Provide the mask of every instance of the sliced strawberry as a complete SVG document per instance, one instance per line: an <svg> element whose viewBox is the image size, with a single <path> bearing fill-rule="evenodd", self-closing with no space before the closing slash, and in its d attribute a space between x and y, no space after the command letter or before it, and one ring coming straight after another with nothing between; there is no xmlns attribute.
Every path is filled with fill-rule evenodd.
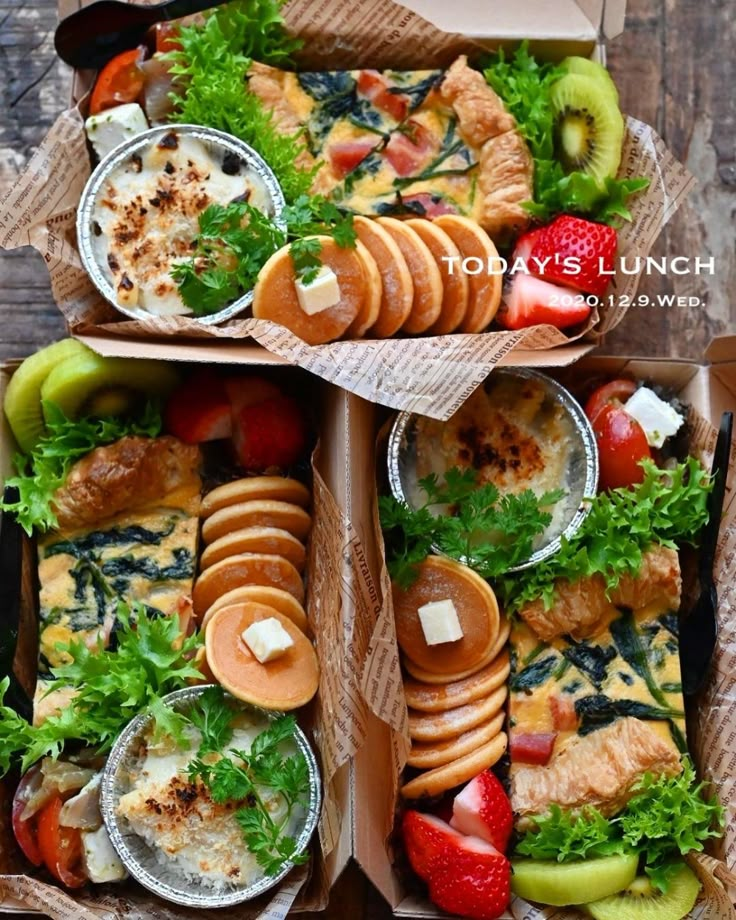
<svg viewBox="0 0 736 920"><path fill-rule="evenodd" d="M543 233L536 240L531 254L532 259L547 260L544 269L538 272L545 279L558 282L597 296L603 296L611 279L617 245L617 234L615 228L569 215L561 215L545 228Z"/></svg>
<svg viewBox="0 0 736 920"><path fill-rule="evenodd" d="M433 815L408 810L403 817L402 828L404 844L408 857L413 869L420 878L427 881L442 863L451 847L461 835L441 819Z"/></svg>
<svg viewBox="0 0 736 920"><path fill-rule="evenodd" d="M342 179L361 163L380 142L379 138L340 142L332 144L327 151L327 157L334 173Z"/></svg>
<svg viewBox="0 0 736 920"><path fill-rule="evenodd" d="M546 228L538 228L527 232L519 237L513 252L511 261L512 265L519 259L526 268L528 273L535 274L531 257L534 247Z"/></svg>
<svg viewBox="0 0 736 920"><path fill-rule="evenodd" d="M586 320L592 310L580 293L570 288L561 287L535 277L518 272L513 278L496 317L497 322L506 329L516 330L539 324L548 324L560 329L568 328Z"/></svg>
<svg viewBox="0 0 736 920"><path fill-rule="evenodd" d="M453 815L450 823L453 828L464 834L478 837L488 842L502 852L506 850L513 826L513 814L508 798L501 783L490 770L485 770L473 779L455 798L453 805Z"/></svg>
<svg viewBox="0 0 736 920"><path fill-rule="evenodd" d="M245 376L232 376L225 379L224 387L231 405L233 415L239 413L241 409L281 395L281 391L278 386L262 377Z"/></svg>
<svg viewBox="0 0 736 920"><path fill-rule="evenodd" d="M545 765L549 761L557 735L557 732L547 733L524 733L512 731L509 746L510 760L514 763L520 763L536 765Z"/></svg>
<svg viewBox="0 0 736 920"><path fill-rule="evenodd" d="M166 405L164 412L164 426L166 431L188 444L195 444L229 437L232 430L230 402L222 379L210 371L202 370L194 373L187 382L173 392Z"/></svg>
<svg viewBox="0 0 736 920"><path fill-rule="evenodd" d="M297 462L305 453L308 441L308 430L302 409L291 397L281 394L252 405L243 406L234 416L233 440L240 465L248 470L261 472L270 468L285 469Z"/></svg>
<svg viewBox="0 0 736 920"><path fill-rule="evenodd" d="M406 130L393 132L383 153L385 157L399 176L404 177L416 174L428 160L433 147L431 133L420 123L410 119L405 126Z"/></svg>
<svg viewBox="0 0 736 920"><path fill-rule="evenodd" d="M510 893L511 867L504 855L491 845L477 837L458 835L428 880L430 898L437 906L450 913L475 920L496 920L509 905Z"/></svg>
<svg viewBox="0 0 736 920"><path fill-rule="evenodd" d="M549 705L554 728L559 731L571 731L576 729L578 724L578 717L575 710L574 701L567 695L555 695L549 696Z"/></svg>
<svg viewBox="0 0 736 920"><path fill-rule="evenodd" d="M364 70L359 73L357 87L359 93L371 101L375 107L389 115L398 122L403 120L407 115L410 101L408 96L400 92L395 92L383 75L374 70Z"/></svg>

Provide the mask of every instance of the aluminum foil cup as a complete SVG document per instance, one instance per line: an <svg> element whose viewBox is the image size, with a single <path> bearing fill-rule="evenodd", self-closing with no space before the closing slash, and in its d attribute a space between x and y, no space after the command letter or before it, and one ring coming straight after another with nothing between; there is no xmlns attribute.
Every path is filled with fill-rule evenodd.
<svg viewBox="0 0 736 920"><path fill-rule="evenodd" d="M195 125L182 124L158 126L143 132L112 150L99 164L90 177L83 191L77 214L77 240L83 266L102 296L121 313L135 320L156 315L143 309L129 308L118 303L114 287L107 275L106 267L101 265L96 252L94 227L96 203L103 187L110 174L136 154L155 144L164 136L171 133L193 137L203 143L215 159L235 156L262 181L270 200L269 214L279 226L284 226L281 216L286 203L281 188L272 170L256 151L235 137L220 131ZM250 307L253 297L252 289L215 314L200 316L187 313L187 318L206 325L218 324L242 313Z"/></svg>
<svg viewBox="0 0 736 920"><path fill-rule="evenodd" d="M580 526L590 507L582 499L595 495L598 478L598 451L592 427L581 407L563 386L547 375L528 368L501 368L493 371L494 380L503 374L520 380L531 379L543 384L549 399L562 405L571 424L572 436L568 466L568 478L564 486L567 492L564 519L557 535L538 544L530 558L507 570L511 572L526 569L553 555L560 549L562 536L570 538ZM412 506L411 496L417 481L416 424L418 416L413 413L402 412L397 416L390 433L388 443L388 480L394 497ZM433 545L433 551L442 555L440 548Z"/></svg>
<svg viewBox="0 0 736 920"><path fill-rule="evenodd" d="M293 863L287 862L277 876L263 877L248 887L234 885L219 889L209 888L189 878L172 864L168 864L115 813L121 797L131 790L131 773L139 762L141 745L153 718L151 712L144 712L131 721L116 741L109 756L101 782L100 797L101 812L113 846L131 876L148 890L168 901L196 908L215 908L231 906L248 901L277 886L293 867ZM316 758L304 733L297 727L293 737L295 743L306 759L310 783L310 797L306 806L303 826L296 839L296 855L304 852L317 826L321 804L321 780ZM176 691L163 698L163 702L178 711L186 711L209 686L201 685ZM251 711L271 722L281 714L265 710L243 703L238 703L244 711Z"/></svg>

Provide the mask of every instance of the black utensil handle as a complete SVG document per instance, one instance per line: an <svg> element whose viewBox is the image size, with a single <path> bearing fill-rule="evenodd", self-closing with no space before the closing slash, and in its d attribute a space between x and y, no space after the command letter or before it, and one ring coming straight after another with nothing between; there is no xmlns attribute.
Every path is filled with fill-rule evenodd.
<svg viewBox="0 0 736 920"><path fill-rule="evenodd" d="M170 0L170 2L163 4L160 11L161 21L166 20L173 20L185 17L214 7L221 4L222 0Z"/></svg>
<svg viewBox="0 0 736 920"><path fill-rule="evenodd" d="M714 485L707 502L708 520L704 528L701 542L699 568L701 580L712 578L717 543L725 495L733 428L733 413L729 411L723 413L714 453L711 474L714 479Z"/></svg>

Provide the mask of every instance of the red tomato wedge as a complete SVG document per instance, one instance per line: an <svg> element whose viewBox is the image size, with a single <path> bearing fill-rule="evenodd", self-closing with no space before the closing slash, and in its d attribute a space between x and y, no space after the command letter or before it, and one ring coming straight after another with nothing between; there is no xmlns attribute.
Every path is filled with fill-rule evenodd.
<svg viewBox="0 0 736 920"><path fill-rule="evenodd" d="M598 415L604 407L610 404L623 405L636 390L636 383L631 380L620 378L611 381L595 390L588 399L585 405L585 412L591 422L595 421Z"/></svg>
<svg viewBox="0 0 736 920"><path fill-rule="evenodd" d="M639 462L643 459L652 457L645 433L640 424L621 407L610 403L603 407L596 416L593 426L599 452L599 490L604 491L619 488L626 488L643 481L644 471Z"/></svg>
<svg viewBox="0 0 736 920"><path fill-rule="evenodd" d="M80 888L86 883L87 878L82 867L82 848L81 835L78 829L60 825L59 818L63 802L60 796L56 796L39 812L37 839L40 853L46 866L53 876L68 888Z"/></svg>
<svg viewBox="0 0 736 920"><path fill-rule="evenodd" d="M179 26L171 22L162 22L155 25L155 47L156 53L162 53L181 50L181 45L179 39Z"/></svg>
<svg viewBox="0 0 736 920"><path fill-rule="evenodd" d="M409 107L409 97L401 92L393 92L384 77L376 70L362 70L359 75L357 83L358 92L372 102L375 107L389 115L397 121L401 121L406 117Z"/></svg>
<svg viewBox="0 0 736 920"><path fill-rule="evenodd" d="M22 817L27 804L33 795L41 787L42 777L39 763L29 769L22 777L17 788L12 805L12 828L17 842L27 859L35 865L40 866L43 860L37 841L36 830L36 815L26 819Z"/></svg>
<svg viewBox="0 0 736 920"><path fill-rule="evenodd" d="M327 155L333 170L341 179L354 170L370 153L377 146L378 140L362 140L339 142L331 145L327 151Z"/></svg>
<svg viewBox="0 0 736 920"><path fill-rule="evenodd" d="M557 735L557 732L537 733L524 733L512 732L509 747L511 762L538 765L545 765L549 761Z"/></svg>
<svg viewBox="0 0 736 920"><path fill-rule="evenodd" d="M431 148L431 136L424 126L411 120L407 124L407 131L396 131L392 133L389 141L384 151L384 155L399 176L403 177L415 174L428 158L428 154Z"/></svg>
<svg viewBox="0 0 736 920"><path fill-rule="evenodd" d="M144 61L147 55L147 47L143 45L122 53L108 62L99 74L91 96L89 113L93 115L115 106L136 101L142 92L145 81L145 76L139 65Z"/></svg>

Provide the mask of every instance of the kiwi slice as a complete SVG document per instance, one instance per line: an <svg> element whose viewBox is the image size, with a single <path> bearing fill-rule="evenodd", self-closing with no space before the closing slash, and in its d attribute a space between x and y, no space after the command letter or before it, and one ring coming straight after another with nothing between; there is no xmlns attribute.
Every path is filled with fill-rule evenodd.
<svg viewBox="0 0 736 920"><path fill-rule="evenodd" d="M684 862L671 877L667 892L663 893L654 888L647 876L639 876L628 886L616 894L585 905L586 910L597 920L680 920L690 912L696 902L700 887L700 883L693 871Z"/></svg>
<svg viewBox="0 0 736 920"><path fill-rule="evenodd" d="M172 365L163 362L126 358L106 358L89 351L82 356L72 357L60 363L46 378L41 387L41 400L56 404L69 419L97 413L128 412L141 396L165 396L177 385L179 377ZM108 398L113 391L116 397Z"/></svg>
<svg viewBox="0 0 736 920"><path fill-rule="evenodd" d="M10 427L21 450L29 453L44 434L45 427L41 404L41 386L56 366L68 359L80 359L90 353L88 348L75 339L68 338L55 343L28 357L17 369L12 376L7 386L4 403L4 408Z"/></svg>
<svg viewBox="0 0 736 920"><path fill-rule="evenodd" d="M557 150L563 165L568 172L579 170L591 175L600 181L608 177L615 177L620 163L624 128L624 121L617 105L609 95L600 92L598 82L590 77L575 73L568 73L553 84L550 96L556 119L555 130Z"/></svg>
<svg viewBox="0 0 736 920"><path fill-rule="evenodd" d="M511 887L513 892L524 899L554 906L577 905L599 900L620 891L631 883L636 876L639 858L637 853L601 857L566 863L549 860L524 859L512 861L512 873Z"/></svg>
<svg viewBox="0 0 736 920"><path fill-rule="evenodd" d="M607 69L599 63L583 57L575 56L569 56L562 61L561 66L569 73L579 74L588 77L597 81L599 85L599 90L604 91L612 97L617 107L619 107L619 96L617 88Z"/></svg>

